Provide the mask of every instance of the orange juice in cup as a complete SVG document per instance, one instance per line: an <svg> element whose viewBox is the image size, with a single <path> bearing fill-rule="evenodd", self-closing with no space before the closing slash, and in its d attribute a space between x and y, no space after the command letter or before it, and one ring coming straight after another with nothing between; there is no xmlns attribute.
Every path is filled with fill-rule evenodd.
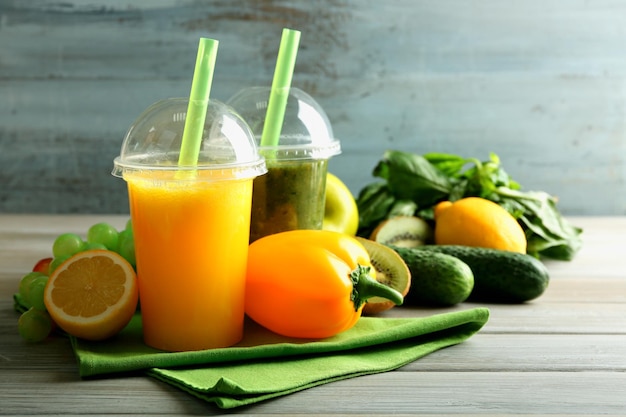
<svg viewBox="0 0 626 417"><path fill-rule="evenodd" d="M167 350L195 350L210 347L224 347L237 343L242 336L245 271L245 261L247 257L252 180L202 181L202 172L192 183L176 181L172 172L168 178L149 176L143 179L141 175L127 175L132 222L135 239L137 266L140 276L139 280L145 343Z"/></svg>
<svg viewBox="0 0 626 417"><path fill-rule="evenodd" d="M257 152L253 137L246 123L225 105L215 100L209 102L198 161L192 168L177 165L184 114L188 103L187 99L167 99L152 105L131 127L124 141L121 154L115 161L114 175L123 177L127 181L134 237L144 340L149 346L169 351L195 350L231 346L241 339L243 330L245 281L253 178L266 172L264 161Z"/></svg>

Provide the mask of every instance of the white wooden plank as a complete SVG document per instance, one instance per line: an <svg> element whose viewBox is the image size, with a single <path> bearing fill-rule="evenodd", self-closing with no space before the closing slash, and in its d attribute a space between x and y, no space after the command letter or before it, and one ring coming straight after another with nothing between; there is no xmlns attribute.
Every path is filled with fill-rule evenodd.
<svg viewBox="0 0 626 417"><path fill-rule="evenodd" d="M626 399L623 395L623 388L626 383L626 374L618 372L614 373L576 372L567 374L543 372L506 373L454 372L434 373L430 372L398 373L373 375L313 388L293 396L283 397L254 407L254 413L276 412L298 414L310 409L323 413L349 413L384 415L388 414L428 415L517 414L620 415L626 407Z"/></svg>
<svg viewBox="0 0 626 417"><path fill-rule="evenodd" d="M626 305L622 303L574 303L570 302L556 303L549 303L538 300L532 303L507 305L465 302L449 308L427 308L403 306L382 313L382 317L402 317L425 316L477 307L488 307L491 312L489 320L481 332L502 334L515 333L548 334L626 334Z"/></svg>
<svg viewBox="0 0 626 417"><path fill-rule="evenodd" d="M18 370L3 370L4 381L1 386L0 399L2 399L2 414L11 415L25 414L30 415L85 415L94 414L157 415L166 414L181 415L192 414L215 415L221 414L216 406L201 401L190 395L156 380L140 375L81 380L72 372L49 371L33 369L28 373ZM33 401L33 393L23 387L31 387L35 390L37 400Z"/></svg>
<svg viewBox="0 0 626 417"><path fill-rule="evenodd" d="M464 343L441 350L402 367L401 371L414 372L448 372L452 369L456 372L492 372L496 373L517 372L580 372L591 371L622 372L626 370L626 335L599 335L563 334L556 335L518 334L514 333L504 334L492 334L485 332L480 332Z"/></svg>
<svg viewBox="0 0 626 417"><path fill-rule="evenodd" d="M622 266L618 249L605 256L605 249L619 244L619 237L626 224L622 218L575 218L589 233L589 246L576 262L557 264L558 275L545 295L531 303L520 305L486 305L493 311L490 320L483 330L464 343L441 350L405 366L398 371L344 380L234 411L228 414L263 415L486 415L622 415L626 405L623 389L626 385L626 305L623 298L625 276L613 273ZM186 414L220 415L224 412L164 383L138 375L121 375L81 380L68 341L58 336L42 344L28 344L20 339L15 326L18 315L12 309L11 296L18 282L22 268L31 262L30 256L45 252L50 238L63 231L82 233L96 221L109 221L119 227L124 226L127 216L0 216L0 405L0 415L77 414L177 415ZM485 304L464 303L447 309L395 308L384 315L391 317L406 316L417 317L474 307ZM592 266L607 263L595 274Z"/></svg>
<svg viewBox="0 0 626 417"><path fill-rule="evenodd" d="M564 276L560 276L552 279L547 290L537 301L543 303L565 303L574 301L583 304L626 303L626 280L623 275L619 277L604 278L588 272L584 277L568 279ZM607 292L608 287L611 291Z"/></svg>

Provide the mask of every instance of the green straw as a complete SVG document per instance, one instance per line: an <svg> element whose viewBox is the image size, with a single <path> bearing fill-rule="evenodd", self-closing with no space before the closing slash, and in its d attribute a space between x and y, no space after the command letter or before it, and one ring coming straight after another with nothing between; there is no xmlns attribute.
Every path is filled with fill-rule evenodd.
<svg viewBox="0 0 626 417"><path fill-rule="evenodd" d="M192 82L181 147L178 163L179 166L197 166L199 155L212 81L218 45L219 41L202 37L199 42L197 57Z"/></svg>
<svg viewBox="0 0 626 417"><path fill-rule="evenodd" d="M261 146L277 146L278 144L284 119L285 111L293 74L300 37L300 32L295 30L284 28L282 34L272 85L270 93L263 131L261 141Z"/></svg>

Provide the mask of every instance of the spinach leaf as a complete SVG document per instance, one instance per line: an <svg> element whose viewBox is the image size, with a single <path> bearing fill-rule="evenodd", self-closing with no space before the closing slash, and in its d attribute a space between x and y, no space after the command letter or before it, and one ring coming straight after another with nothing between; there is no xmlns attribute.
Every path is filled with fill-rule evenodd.
<svg viewBox="0 0 626 417"><path fill-rule="evenodd" d="M403 200L413 200L419 207L432 205L446 197L451 189L451 184L447 176L436 168L423 157L419 155L397 151L386 151L382 159L374 169L373 175L385 179L389 189L395 198Z"/></svg>
<svg viewBox="0 0 626 417"><path fill-rule="evenodd" d="M396 200L390 209L387 217L402 216L413 216L417 209L417 204L410 200Z"/></svg>
<svg viewBox="0 0 626 417"><path fill-rule="evenodd" d="M475 196L488 199L502 206L520 223L526 234L528 245L527 252L535 256L564 260L571 260L582 246L581 229L572 225L561 215L556 206L556 199L543 191L523 191L521 185L510 177L502 167L500 158L492 152L487 161L443 153L427 153L422 156L402 151L387 150L373 171L373 175L385 181L367 185L357 199L360 215L359 235L366 236L381 221L392 216L412 213L429 221L433 221L433 206L443 200L455 201L465 197Z"/></svg>
<svg viewBox="0 0 626 417"><path fill-rule="evenodd" d="M463 167L468 163L467 159L456 155L444 153L428 153L423 155L423 158L427 160L431 164L446 176L451 177L457 176L458 173L462 171Z"/></svg>
<svg viewBox="0 0 626 417"><path fill-rule="evenodd" d="M361 190L356 200L359 213L359 229L357 233L360 236L369 237L375 226L383 220L387 218L396 199L389 190L385 182L375 182L367 185Z"/></svg>
<svg viewBox="0 0 626 417"><path fill-rule="evenodd" d="M517 195L517 202L525 207L524 214L518 218L524 229L533 233L527 233L528 246L527 252L536 256L542 255L556 259L571 260L575 254L583 246L580 236L582 229L574 226L561 216L556 206L556 199L544 192L529 192L525 193L502 189L500 193Z"/></svg>

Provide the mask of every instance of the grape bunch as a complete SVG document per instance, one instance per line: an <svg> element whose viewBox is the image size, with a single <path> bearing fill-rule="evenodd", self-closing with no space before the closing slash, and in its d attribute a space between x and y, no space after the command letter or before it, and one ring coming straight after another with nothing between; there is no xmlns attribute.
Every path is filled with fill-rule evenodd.
<svg viewBox="0 0 626 417"><path fill-rule="evenodd" d="M49 276L66 260L80 252L97 249L117 252L136 268L133 232L130 219L123 230L118 230L110 224L103 222L92 225L87 231L86 240L74 233L65 233L58 236L54 241L52 247L52 256L39 260L35 265L32 271L23 276L20 282L18 292L21 304L28 309L23 312L18 321L18 330L23 339L30 342L39 342L47 338L55 328L55 324L47 312L44 300L44 291Z"/></svg>

